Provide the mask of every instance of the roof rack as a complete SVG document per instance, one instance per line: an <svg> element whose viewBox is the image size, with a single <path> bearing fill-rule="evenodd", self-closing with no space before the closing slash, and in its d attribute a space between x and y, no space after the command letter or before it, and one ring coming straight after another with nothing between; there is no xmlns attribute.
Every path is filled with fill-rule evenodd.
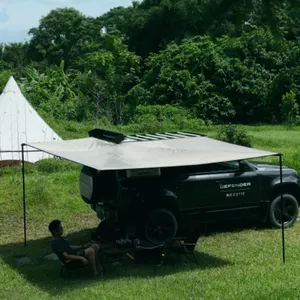
<svg viewBox="0 0 300 300"><path fill-rule="evenodd" d="M145 134L141 134L129 135L125 136L125 138L124 142L143 141L156 141L160 140L177 139L182 138L201 137L205 136L207 135L197 133L185 132L177 131L179 132L167 132L161 133Z"/></svg>
<svg viewBox="0 0 300 300"><path fill-rule="evenodd" d="M92 137L114 143L118 144L123 142L152 141L164 140L184 138L199 137L207 136L206 135L197 133L187 132L180 132L182 131L174 132L168 132L148 134L137 134L124 136L123 134L111 131L104 130L95 128L97 129L90 130L89 132L89 136Z"/></svg>

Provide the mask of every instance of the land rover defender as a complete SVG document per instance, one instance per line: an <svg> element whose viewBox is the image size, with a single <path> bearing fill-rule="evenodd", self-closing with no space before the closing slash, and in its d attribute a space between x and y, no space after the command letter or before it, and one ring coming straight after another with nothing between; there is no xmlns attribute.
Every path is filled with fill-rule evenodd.
<svg viewBox="0 0 300 300"><path fill-rule="evenodd" d="M300 199L300 184L298 172L285 166L282 168L283 180L282 190L284 203L284 215L281 214L281 199L280 170L278 165L267 163L252 162L245 160L201 165L113 171L100 171L84 166L81 171L80 178L80 189L83 200L93 208L102 221L98 228L99 233L106 222L117 228L127 236L144 238L153 243L165 243L177 237L184 237L185 242L195 242L199 236L199 227L203 224L216 221L249 218L264 221L275 227L281 227L282 217L285 227L292 226L298 217L298 207Z"/></svg>

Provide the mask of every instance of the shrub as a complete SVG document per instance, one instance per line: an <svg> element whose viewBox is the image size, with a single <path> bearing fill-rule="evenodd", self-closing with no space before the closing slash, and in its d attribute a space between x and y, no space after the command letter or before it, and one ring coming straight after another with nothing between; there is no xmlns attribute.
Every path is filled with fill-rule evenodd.
<svg viewBox="0 0 300 300"><path fill-rule="evenodd" d="M134 129L141 133L151 133L167 131L188 130L199 131L205 124L203 120L198 119L194 118L192 114L188 111L182 108L177 107L169 105L139 105L136 109L134 116L131 120L130 125L135 127Z"/></svg>
<svg viewBox="0 0 300 300"><path fill-rule="evenodd" d="M0 92L2 93L3 90L9 79L13 74L11 70L4 70L0 72Z"/></svg>
<svg viewBox="0 0 300 300"><path fill-rule="evenodd" d="M289 92L282 96L281 111L283 120L287 127L290 128L294 125L298 123L299 119L299 107L296 101L296 94L292 91Z"/></svg>
<svg viewBox="0 0 300 300"><path fill-rule="evenodd" d="M48 158L50 159L45 159L41 160L36 163L37 169L38 172L47 173L62 172L72 170L79 168L75 163L70 162L60 159Z"/></svg>
<svg viewBox="0 0 300 300"><path fill-rule="evenodd" d="M251 147L251 142L252 144L251 138L246 132L245 130L235 125L228 125L224 126L221 126L218 132L217 139L234 144L240 145L242 146Z"/></svg>

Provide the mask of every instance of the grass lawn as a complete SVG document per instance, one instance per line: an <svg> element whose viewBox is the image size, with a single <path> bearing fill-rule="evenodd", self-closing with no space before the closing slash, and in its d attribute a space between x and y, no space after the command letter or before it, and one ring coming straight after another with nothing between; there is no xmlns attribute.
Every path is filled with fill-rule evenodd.
<svg viewBox="0 0 300 300"><path fill-rule="evenodd" d="M22 182L19 168L0 169L0 299L174 299L300 299L299 276L300 257L299 252L300 223L285 231L286 253L286 264L282 263L281 230L267 229L257 224L235 226L228 230L210 230L209 234L200 238L196 250L198 265L181 257L174 256L162 266L138 266L126 261L122 267L108 266L107 276L101 280L95 280L79 276L64 280L59 277L60 264L56 261L47 261L42 257L50 253L47 226L52 219L57 218L62 220L69 240L82 243L88 240L90 230L98 225L98 220L93 211L80 199L78 181L80 167L63 161L59 163L40 162L35 166L26 166L27 199L28 207L28 248L23 247L22 198ZM298 151L300 144L300 127L289 131L280 126L259 126L254 127L244 127L253 137L253 146L257 148L282 152L285 164L300 170L300 155ZM57 125L57 131L65 138L72 138L86 136L86 131L92 128L87 125L71 126L62 130ZM33 262L19 266L17 259L24 256L30 257ZM203 128L203 132L214 137L217 130L213 127Z"/></svg>

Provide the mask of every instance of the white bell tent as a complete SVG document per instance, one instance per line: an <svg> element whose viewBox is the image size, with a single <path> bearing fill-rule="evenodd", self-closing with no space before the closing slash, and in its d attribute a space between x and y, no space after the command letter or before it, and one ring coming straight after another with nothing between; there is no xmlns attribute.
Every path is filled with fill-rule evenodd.
<svg viewBox="0 0 300 300"><path fill-rule="evenodd" d="M22 153L21 144L29 141L38 143L41 142L45 142L60 141L61 139L54 131L39 115L23 95L19 87L13 77L10 77L0 97L0 161L22 161ZM32 152L26 146L24 149L24 160L30 162L34 163L39 160L51 157L50 155L42 152Z"/></svg>

